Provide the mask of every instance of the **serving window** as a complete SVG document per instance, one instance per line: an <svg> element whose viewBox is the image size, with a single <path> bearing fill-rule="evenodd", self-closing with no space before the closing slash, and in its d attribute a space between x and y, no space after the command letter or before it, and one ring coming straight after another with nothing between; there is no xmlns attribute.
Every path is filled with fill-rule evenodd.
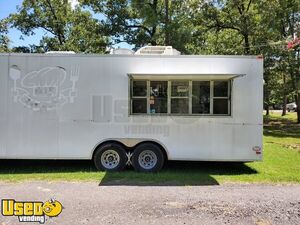
<svg viewBox="0 0 300 225"><path fill-rule="evenodd" d="M231 113L231 80L209 80L205 81L199 80L152 80L130 79L130 114L148 114L155 115L153 114L178 115L220 115L229 116Z"/></svg>

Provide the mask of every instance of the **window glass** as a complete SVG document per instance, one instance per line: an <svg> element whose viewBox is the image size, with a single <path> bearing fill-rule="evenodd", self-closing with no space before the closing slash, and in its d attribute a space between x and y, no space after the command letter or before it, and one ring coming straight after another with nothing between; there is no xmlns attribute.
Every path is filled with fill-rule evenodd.
<svg viewBox="0 0 300 225"><path fill-rule="evenodd" d="M159 97L167 97L167 88L168 86L167 81L151 81L150 84L150 96Z"/></svg>
<svg viewBox="0 0 300 225"><path fill-rule="evenodd" d="M132 96L139 97L146 97L147 93L147 82L145 81L133 81L132 92Z"/></svg>
<svg viewBox="0 0 300 225"><path fill-rule="evenodd" d="M192 113L195 114L209 114L210 112L210 82L208 81L193 81L192 86Z"/></svg>
<svg viewBox="0 0 300 225"><path fill-rule="evenodd" d="M166 99L158 98L152 99L152 97L150 97L150 113L154 114L155 113L167 113L167 97Z"/></svg>
<svg viewBox="0 0 300 225"><path fill-rule="evenodd" d="M229 87L230 81L217 80L215 81L190 81L174 80L164 81L142 80L133 80L131 83L131 114L165 114L167 113L180 115L197 114L224 115L229 115L231 107L230 96L229 91L232 89ZM190 91L190 83L192 89ZM210 87L212 83L214 87ZM210 110L212 106L212 113Z"/></svg>
<svg viewBox="0 0 300 225"><path fill-rule="evenodd" d="M135 98L137 99L132 99L132 113L147 113L147 99L145 98Z"/></svg>
<svg viewBox="0 0 300 225"><path fill-rule="evenodd" d="M171 84L171 93L172 97L184 97L189 95L189 85L188 81L172 81Z"/></svg>
<svg viewBox="0 0 300 225"><path fill-rule="evenodd" d="M151 81L150 84L150 113L167 113L168 92L168 82L166 81Z"/></svg>
<svg viewBox="0 0 300 225"><path fill-rule="evenodd" d="M214 97L227 97L228 95L228 81L214 81Z"/></svg>
<svg viewBox="0 0 300 225"><path fill-rule="evenodd" d="M189 99L187 98L173 98L175 99L171 99L171 113L178 114L188 114L189 112Z"/></svg>
<svg viewBox="0 0 300 225"><path fill-rule="evenodd" d="M228 114L228 99L214 99L213 110L214 114Z"/></svg>

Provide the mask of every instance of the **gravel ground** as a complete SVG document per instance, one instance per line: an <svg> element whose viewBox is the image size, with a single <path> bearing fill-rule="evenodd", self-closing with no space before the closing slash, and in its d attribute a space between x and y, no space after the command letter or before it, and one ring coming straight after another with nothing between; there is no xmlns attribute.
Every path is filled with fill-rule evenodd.
<svg viewBox="0 0 300 225"><path fill-rule="evenodd" d="M34 200L45 201L54 197L63 204L64 210L58 217L46 220L46 224L116 224L124 225L129 224L163 224L167 225L188 224L254 224L261 225L278 224L287 225L291 224L300 225L300 185L241 185L199 186L100 186L96 183L67 183L57 182L53 183L41 182L26 182L17 184L5 183L0 183L0 198L11 198L17 200ZM17 217L6 217L0 216L0 225L20 224Z"/></svg>

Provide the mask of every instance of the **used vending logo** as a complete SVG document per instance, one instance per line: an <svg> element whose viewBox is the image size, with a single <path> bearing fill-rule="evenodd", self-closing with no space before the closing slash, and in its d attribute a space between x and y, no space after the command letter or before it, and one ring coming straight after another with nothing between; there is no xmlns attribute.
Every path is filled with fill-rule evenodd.
<svg viewBox="0 0 300 225"><path fill-rule="evenodd" d="M52 199L43 203L44 202L35 202L25 201L27 202L20 201L16 201L12 199L3 199L1 205L1 212L3 216L17 216L19 220L19 222L39 222L40 224L44 224L46 220L46 216L51 217L57 217L62 211L63 207L61 203L59 201Z"/></svg>

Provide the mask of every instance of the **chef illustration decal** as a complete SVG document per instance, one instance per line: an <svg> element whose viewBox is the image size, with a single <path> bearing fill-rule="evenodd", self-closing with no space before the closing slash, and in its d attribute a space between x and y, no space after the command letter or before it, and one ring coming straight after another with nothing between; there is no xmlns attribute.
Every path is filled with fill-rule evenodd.
<svg viewBox="0 0 300 225"><path fill-rule="evenodd" d="M14 102L20 103L26 107L31 109L34 111L46 111L53 110L67 103L73 103L75 98L77 94L76 84L79 78L79 67L73 67L68 71L64 68L59 66L53 67L45 67L39 70L32 71L22 76L19 66L14 65L10 67L9 73L9 77L13 80L13 85L12 89Z"/></svg>

